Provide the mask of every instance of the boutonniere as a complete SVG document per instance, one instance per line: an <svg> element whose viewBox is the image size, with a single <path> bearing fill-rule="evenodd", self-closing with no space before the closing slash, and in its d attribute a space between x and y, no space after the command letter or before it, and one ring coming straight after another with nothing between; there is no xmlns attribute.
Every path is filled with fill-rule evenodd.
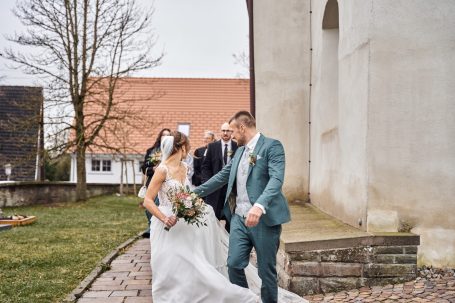
<svg viewBox="0 0 455 303"><path fill-rule="evenodd" d="M233 151L232 150L228 150L227 155L230 159L233 153Z"/></svg>
<svg viewBox="0 0 455 303"><path fill-rule="evenodd" d="M257 160L257 156L253 153L249 153L248 159L249 163L249 165L254 166L255 166Z"/></svg>

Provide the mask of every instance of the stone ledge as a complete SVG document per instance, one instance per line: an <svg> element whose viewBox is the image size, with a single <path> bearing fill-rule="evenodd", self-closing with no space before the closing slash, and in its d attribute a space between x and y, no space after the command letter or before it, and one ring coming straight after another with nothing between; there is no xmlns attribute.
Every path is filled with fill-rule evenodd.
<svg viewBox="0 0 455 303"><path fill-rule="evenodd" d="M280 246L286 253L320 250L374 246L416 246L420 244L420 236L410 233L401 233L395 232L389 233L385 232L381 233L372 233L364 231L344 223L337 219L326 214L310 203L303 203L293 202L289 204L293 219L291 222L283 225L283 229Z"/></svg>
<svg viewBox="0 0 455 303"><path fill-rule="evenodd" d="M11 183L0 184L0 208L40 204L46 204L58 202L72 202L76 201L76 183L66 182L9 182ZM102 195L110 195L118 192L119 185L115 184L101 184L87 183L87 197L89 198Z"/></svg>
<svg viewBox="0 0 455 303"><path fill-rule="evenodd" d="M322 212L309 204L300 204L290 203L293 218L293 222L283 225L280 249L277 258L277 266L280 286L287 288L301 295L307 295L331 292L369 286L397 283L411 280L416 277L417 247L420 243L420 236L410 233L369 233L350 226Z"/></svg>
<svg viewBox="0 0 455 303"><path fill-rule="evenodd" d="M300 252L320 250L324 250L342 248L367 247L368 246L415 246L420 245L420 236L410 233L389 233L385 234L373 234L366 236L320 240L292 242L281 241L281 246L285 252L291 253L294 252Z"/></svg>

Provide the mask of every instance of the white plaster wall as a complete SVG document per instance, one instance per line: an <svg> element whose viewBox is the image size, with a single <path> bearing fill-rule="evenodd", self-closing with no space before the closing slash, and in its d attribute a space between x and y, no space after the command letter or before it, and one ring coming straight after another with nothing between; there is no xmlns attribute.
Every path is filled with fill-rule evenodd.
<svg viewBox="0 0 455 303"><path fill-rule="evenodd" d="M111 172L91 171L91 166L92 154L86 154L86 179L87 183L107 183L120 184L121 176L121 162L119 158L112 155L97 155L93 158L102 160L104 159L111 160ZM137 185L141 186L142 178L142 174L139 169L139 161L143 160L143 157L140 155L131 155L128 157L135 160L134 164L135 176L134 180ZM133 184L133 169L130 161L127 165L127 173L123 172L123 179L124 185L126 182L126 173L128 177L128 184ZM71 164L71 171L70 182L77 182L77 176L75 167L76 163L75 157L73 154Z"/></svg>
<svg viewBox="0 0 455 303"><path fill-rule="evenodd" d="M262 0L254 3L254 28L256 92L256 114L258 129L266 135L278 139L284 144L286 155L286 174L284 188L284 192L289 199L307 199L308 188L309 132L308 128L309 114L308 102L309 98L310 31L310 0L282 0L278 6L276 0Z"/></svg>
<svg viewBox="0 0 455 303"><path fill-rule="evenodd" d="M369 176L368 199L368 230L397 230L401 223L413 227L412 231L421 235L421 245L419 249L419 262L440 266L455 266L455 221L452 217L455 212L455 85L455 1L447 0L432 1L418 0L382 0L373 2L372 10L370 54L370 85L368 113L368 168ZM381 212L387 212L392 219L376 215Z"/></svg>
<svg viewBox="0 0 455 303"><path fill-rule="evenodd" d="M366 142L369 58L369 20L372 1L363 0L339 1L339 31L334 29L322 30L322 22L327 1L313 0L312 5L313 12L311 21L313 54L312 59L311 125L311 146L310 195L312 203L324 211L352 225L365 229L367 202L367 157Z"/></svg>

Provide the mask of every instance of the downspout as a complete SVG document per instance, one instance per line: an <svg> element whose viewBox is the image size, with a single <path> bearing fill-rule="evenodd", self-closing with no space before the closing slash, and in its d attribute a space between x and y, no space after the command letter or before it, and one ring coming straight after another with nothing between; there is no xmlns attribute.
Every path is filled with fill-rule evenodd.
<svg viewBox="0 0 455 303"><path fill-rule="evenodd" d="M255 118L256 114L255 90L255 80L254 57L254 33L253 10L253 0L246 0L247 7L248 11L249 21L249 61L250 83L250 111Z"/></svg>

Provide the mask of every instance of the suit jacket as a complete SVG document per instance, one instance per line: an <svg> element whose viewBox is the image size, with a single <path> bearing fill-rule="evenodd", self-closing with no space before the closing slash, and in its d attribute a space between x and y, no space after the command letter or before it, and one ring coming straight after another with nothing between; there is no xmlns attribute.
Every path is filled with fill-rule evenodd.
<svg viewBox="0 0 455 303"><path fill-rule="evenodd" d="M192 181L193 185L198 186L203 183L202 182L202 163L204 158L204 154L207 148L206 146L202 146L204 147L197 148L194 152L194 157L193 161L194 173L192 177Z"/></svg>
<svg viewBox="0 0 455 303"><path fill-rule="evenodd" d="M221 140L218 141L208 144L207 148L207 152L202 164L202 184L209 180L213 176L223 169L223 154ZM206 202L214 208L215 214L219 220L221 217L225 199L227 187L223 187L215 191L206 197ZM237 149L237 143L231 140L231 147L232 151L231 162L233 158Z"/></svg>
<svg viewBox="0 0 455 303"><path fill-rule="evenodd" d="M254 165L250 164L247 177L246 187L249 199L252 204L257 203L261 204L267 212L261 216L261 219L266 225L271 226L282 224L290 221L290 213L287 201L282 192L282 186L284 181L285 163L285 156L284 149L280 141L266 137L261 135L255 147L253 153L256 157L256 162ZM236 177L239 163L244 151L244 147L239 147L232 161L227 165L217 174L205 183L195 189L195 193L201 196L206 196L211 193L227 184L227 195L224 204L224 213L227 219L230 220L235 210L227 200L235 199L235 193L234 188L236 184Z"/></svg>

